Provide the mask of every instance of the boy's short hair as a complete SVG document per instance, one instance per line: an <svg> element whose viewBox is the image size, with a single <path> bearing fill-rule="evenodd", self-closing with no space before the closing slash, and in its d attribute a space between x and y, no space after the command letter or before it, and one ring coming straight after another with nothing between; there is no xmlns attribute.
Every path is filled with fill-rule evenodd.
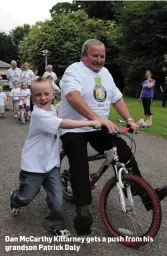
<svg viewBox="0 0 167 256"><path fill-rule="evenodd" d="M50 75L46 77L40 76L39 76L32 81L34 82L44 82L48 80L52 80L52 77Z"/></svg>

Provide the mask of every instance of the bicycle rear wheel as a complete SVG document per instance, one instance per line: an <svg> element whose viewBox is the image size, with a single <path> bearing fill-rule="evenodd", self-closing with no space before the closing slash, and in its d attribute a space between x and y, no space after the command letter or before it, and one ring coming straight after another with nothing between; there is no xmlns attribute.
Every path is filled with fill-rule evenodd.
<svg viewBox="0 0 167 256"><path fill-rule="evenodd" d="M122 211L116 184L116 177L111 178L105 185L102 191L100 198L100 211L101 217L107 229L112 236L119 242L127 246L137 247L147 243L152 242L157 233L159 229L161 224L162 216L161 206L155 192L151 186L143 179L133 175L129 174L123 174L122 179L123 183L127 183L130 184L131 189L133 196L134 207L130 211L124 212ZM149 205L152 209L147 212L146 208ZM128 200L125 192L125 201L128 205ZM132 189L135 188L135 191Z"/></svg>

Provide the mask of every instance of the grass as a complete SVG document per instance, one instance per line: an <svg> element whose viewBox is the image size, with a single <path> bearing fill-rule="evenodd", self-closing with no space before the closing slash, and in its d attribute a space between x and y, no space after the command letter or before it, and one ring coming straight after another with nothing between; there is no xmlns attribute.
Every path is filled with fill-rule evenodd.
<svg viewBox="0 0 167 256"><path fill-rule="evenodd" d="M157 136L162 137L167 139L167 108L162 108L161 103L161 101L154 101L152 105L153 120L153 124L150 128L146 128L142 129L142 132ZM127 105L131 115L136 121L140 119L140 118L144 118L143 109L142 103L139 104L138 99L130 98L124 98L125 101ZM119 125L123 125L117 121L120 119L122 119L112 106L111 110L110 117L110 119L113 121L117 124Z"/></svg>

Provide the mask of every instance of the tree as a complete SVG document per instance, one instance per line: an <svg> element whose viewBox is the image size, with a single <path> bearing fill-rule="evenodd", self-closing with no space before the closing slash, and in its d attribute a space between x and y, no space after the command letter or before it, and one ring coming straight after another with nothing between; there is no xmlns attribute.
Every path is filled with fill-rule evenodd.
<svg viewBox="0 0 167 256"><path fill-rule="evenodd" d="M136 95L136 90L141 83L141 80L144 79L144 73L146 69L151 69L155 78L156 78L158 83L160 82L159 78L164 76L163 73L163 69L165 64L165 60L164 56L167 51L167 4L166 2L153 2L124 2L124 5L120 8L119 25L119 32L121 36L116 41L117 44L120 44L120 54L118 60L119 65L120 65L125 77L125 82L129 91L135 95Z"/></svg>
<svg viewBox="0 0 167 256"><path fill-rule="evenodd" d="M73 1L73 4L77 7L75 8L80 9L85 10L85 11L91 19L92 18L96 18L104 20L115 20L117 19L117 15L119 11L119 9L122 4L122 2L120 1Z"/></svg>
<svg viewBox="0 0 167 256"><path fill-rule="evenodd" d="M60 72L62 74L65 68L72 63L80 60L81 47L84 42L85 41L90 38L96 38L102 41L106 44L107 48L107 54L110 53L112 45L112 35L114 32L115 23L113 22L94 19L90 19L86 13L82 10L73 13L53 15L52 19L44 22L40 22L35 25L31 29L29 33L23 40L20 45L20 54L22 62L27 61L31 63L32 65L37 66L44 68L44 58L41 53L41 51L47 49L49 52L48 61L55 65L55 66ZM114 62L114 58L112 55L112 60L107 59L108 66L112 62Z"/></svg>
<svg viewBox="0 0 167 256"><path fill-rule="evenodd" d="M13 59L16 59L17 61L17 53L16 48L12 40L10 35L5 34L4 32L0 32L0 60L5 61L3 62L11 63L9 62Z"/></svg>
<svg viewBox="0 0 167 256"><path fill-rule="evenodd" d="M10 36L13 42L13 43L15 46L17 54L17 59L19 58L18 54L19 48L19 44L28 33L29 33L30 29L30 25L29 24L25 24L22 26L18 26L14 29L11 31L10 32Z"/></svg>
<svg viewBox="0 0 167 256"><path fill-rule="evenodd" d="M71 13L75 11L77 11L77 9L75 5L68 2L62 2L58 3L52 7L50 11L51 15L52 16L56 14L62 14Z"/></svg>

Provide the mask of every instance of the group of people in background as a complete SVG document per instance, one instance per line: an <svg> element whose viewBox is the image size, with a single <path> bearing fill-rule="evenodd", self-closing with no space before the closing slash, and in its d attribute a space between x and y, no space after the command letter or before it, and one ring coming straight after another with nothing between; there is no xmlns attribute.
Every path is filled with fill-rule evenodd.
<svg viewBox="0 0 167 256"><path fill-rule="evenodd" d="M14 59L11 62L11 68L7 71L7 75L6 76L9 82L9 87L11 91L10 90L9 96L12 97L12 101L14 114L14 118L20 118L18 117L19 109L23 106L22 102L24 97L24 102L26 106L26 110L28 114L28 116L30 116L33 109L33 102L32 102L30 86L31 86L33 80L35 80L39 78L37 69L31 70L30 66L26 61L21 67L21 69L17 67L17 63ZM53 89L58 92L60 92L59 88L56 84L57 76L55 72L53 72L53 68L51 64L46 67L46 72L44 72L43 77L47 77L51 79L52 81ZM7 99L5 92L3 92L3 86L1 86L0 89L0 106L1 118L4 118L4 109L7 104L8 104Z"/></svg>

